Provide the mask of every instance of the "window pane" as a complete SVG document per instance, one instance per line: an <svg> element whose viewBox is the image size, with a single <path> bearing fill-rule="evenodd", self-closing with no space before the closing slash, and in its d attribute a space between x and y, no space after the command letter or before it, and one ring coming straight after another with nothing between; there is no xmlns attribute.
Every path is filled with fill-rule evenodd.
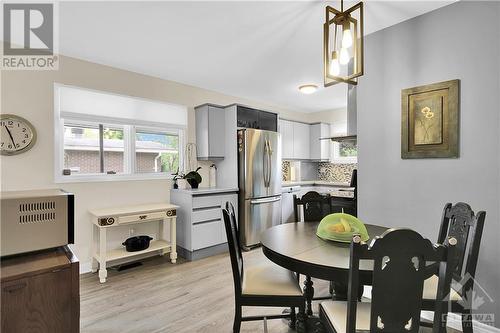
<svg viewBox="0 0 500 333"><path fill-rule="evenodd" d="M122 129L115 127L107 127L105 124L103 130L103 134L104 142L103 140L104 160L104 172L112 174L113 173L123 173L124 169L124 133Z"/></svg>
<svg viewBox="0 0 500 333"><path fill-rule="evenodd" d="M136 166L137 172L142 173L161 172L172 173L176 172L179 166L179 138L178 134L166 133L154 133L142 131L136 131Z"/></svg>
<svg viewBox="0 0 500 333"><path fill-rule="evenodd" d="M352 141L343 141L339 143L339 156L342 157L356 157L357 155L357 146L356 142Z"/></svg>
<svg viewBox="0 0 500 333"><path fill-rule="evenodd" d="M64 169L70 169L72 174L91 173L100 173L99 142L99 131L98 126L80 126L64 125Z"/></svg>

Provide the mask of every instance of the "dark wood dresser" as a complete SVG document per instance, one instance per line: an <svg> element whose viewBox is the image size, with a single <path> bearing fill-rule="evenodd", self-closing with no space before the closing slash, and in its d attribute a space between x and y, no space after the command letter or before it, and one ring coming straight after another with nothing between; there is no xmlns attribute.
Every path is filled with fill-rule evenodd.
<svg viewBox="0 0 500 333"><path fill-rule="evenodd" d="M59 248L2 259L1 264L1 332L10 333L45 333L72 333L79 332L80 307L79 300L79 262L68 246Z"/></svg>

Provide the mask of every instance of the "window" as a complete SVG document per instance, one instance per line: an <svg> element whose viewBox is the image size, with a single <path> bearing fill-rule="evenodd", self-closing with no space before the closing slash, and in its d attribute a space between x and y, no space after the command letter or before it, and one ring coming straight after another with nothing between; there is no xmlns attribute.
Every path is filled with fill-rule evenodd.
<svg viewBox="0 0 500 333"><path fill-rule="evenodd" d="M348 140L350 141L333 142L333 162L338 163L357 163L357 141Z"/></svg>
<svg viewBox="0 0 500 333"><path fill-rule="evenodd" d="M180 119L184 118L177 113L183 111L158 102L158 106L149 100L147 105L141 105L142 100L114 95L109 95L110 99L104 99L101 95L97 99L87 94L103 94L75 88L56 86L56 134L55 138L56 158L55 179L60 182L72 181L140 179L164 177L170 178L182 165L182 150L185 126L178 122L172 123L158 122L166 117ZM116 117L116 112L110 118L109 114L94 114L100 106L99 102L106 106L106 110L112 109L117 102L116 110L123 110L127 118ZM90 106L85 114L79 107L86 103ZM141 114L141 119L134 119L133 114ZM174 117L168 117L168 111L176 113ZM148 112L152 112L151 121L147 121ZM70 93L64 94L68 88Z"/></svg>
<svg viewBox="0 0 500 333"><path fill-rule="evenodd" d="M153 173L164 172L173 173L177 171L179 167L179 135L176 133L160 133L141 130L137 130L135 136L136 166L137 172L142 173Z"/></svg>

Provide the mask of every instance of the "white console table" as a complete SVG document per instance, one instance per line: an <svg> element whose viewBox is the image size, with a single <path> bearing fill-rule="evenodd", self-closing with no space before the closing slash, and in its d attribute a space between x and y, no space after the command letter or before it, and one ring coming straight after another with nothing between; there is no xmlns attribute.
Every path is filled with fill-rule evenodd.
<svg viewBox="0 0 500 333"><path fill-rule="evenodd" d="M176 263L177 256L176 245L176 219L178 206L164 203L150 204L108 208L91 210L93 230L92 231L92 271L96 272L99 267L99 278L101 283L105 283L107 276L107 263L112 261L129 258L139 255L156 251L162 256L166 253L170 253L170 259L172 263ZM124 247L117 249L107 249L107 231L120 226L135 224L140 224L159 221L158 240L152 240L149 247L145 250L133 252L127 252ZM164 233L164 222L170 222L170 241L165 240ZM94 240L94 230L96 230L98 235L98 239Z"/></svg>

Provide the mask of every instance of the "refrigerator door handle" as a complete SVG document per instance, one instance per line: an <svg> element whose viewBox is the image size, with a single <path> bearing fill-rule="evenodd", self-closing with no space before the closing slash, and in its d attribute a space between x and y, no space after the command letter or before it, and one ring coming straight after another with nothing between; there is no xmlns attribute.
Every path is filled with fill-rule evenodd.
<svg viewBox="0 0 500 333"><path fill-rule="evenodd" d="M270 183L269 175L271 171L270 168L270 160L269 149L270 149L268 140L266 138L264 143L263 160L263 171L264 185L267 189L269 187Z"/></svg>
<svg viewBox="0 0 500 333"><path fill-rule="evenodd" d="M253 204L257 204L270 203L278 201L282 200L280 199L282 198L278 196L278 197L271 198L259 199L251 200L250 203Z"/></svg>
<svg viewBox="0 0 500 333"><path fill-rule="evenodd" d="M271 143L269 139L267 139L268 149L268 187L270 187L272 175L272 154L273 152L271 147Z"/></svg>

